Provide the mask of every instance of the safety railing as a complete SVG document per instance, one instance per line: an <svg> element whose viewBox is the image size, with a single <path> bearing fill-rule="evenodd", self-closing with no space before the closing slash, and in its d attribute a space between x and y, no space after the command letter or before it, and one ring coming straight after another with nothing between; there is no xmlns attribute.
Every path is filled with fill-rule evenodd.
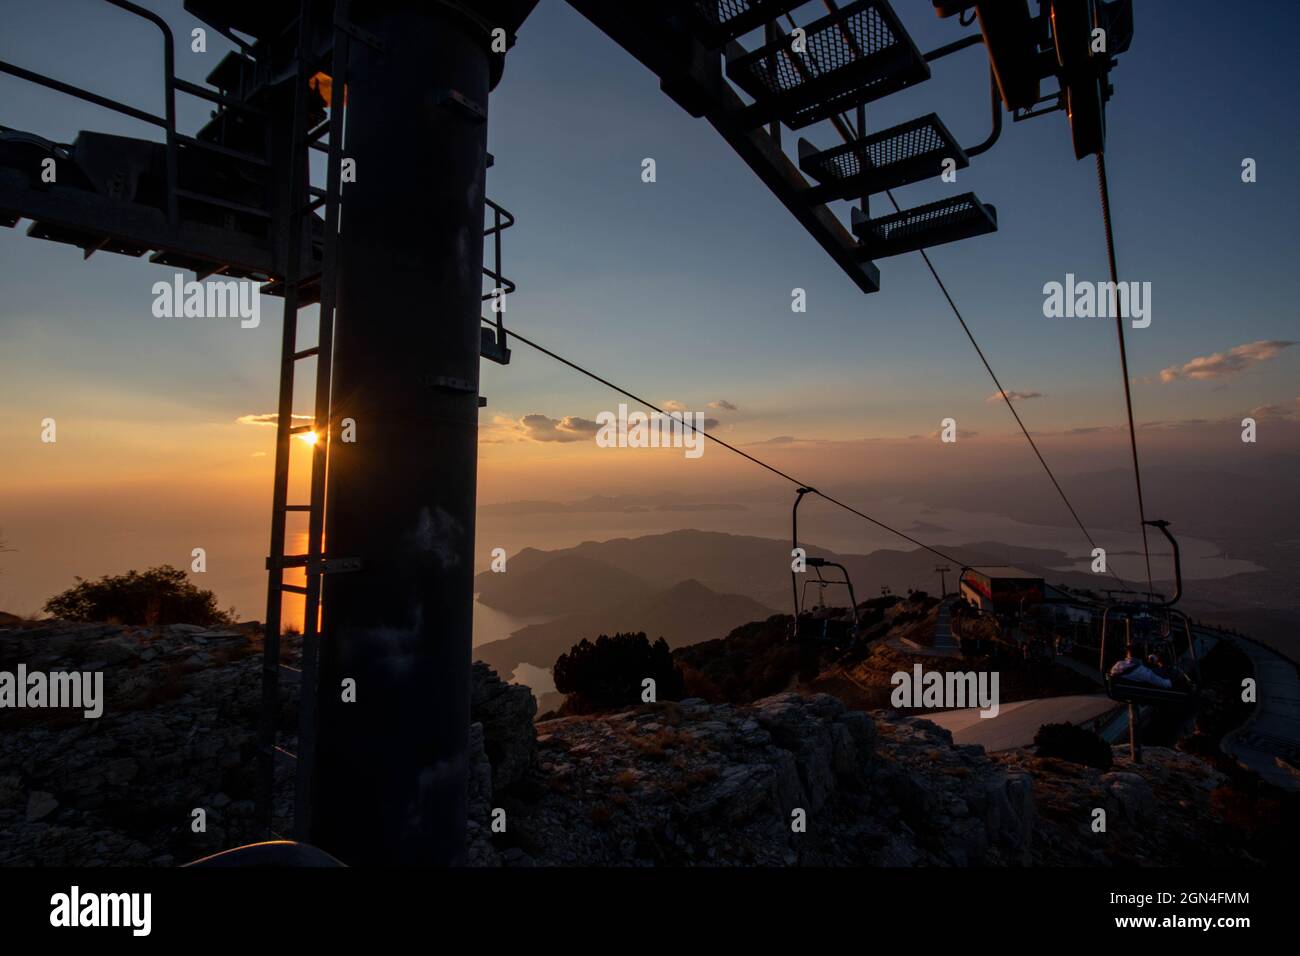
<svg viewBox="0 0 1300 956"><path fill-rule="evenodd" d="M174 38L171 29L161 16L128 0L103 0L109 4L152 23L162 32L164 43L164 115L160 116L80 87L0 59L0 72L82 100L162 129L165 137L165 208L168 224L175 225L178 221L178 202L182 195L201 201L222 204L217 198L180 190L178 183L178 145L183 144L224 154L240 160L269 165L267 158L181 135L176 130L176 92L180 91L232 109L237 109L253 115L265 117L266 112L215 91L179 78L175 74ZM248 55L247 45L239 41L240 48Z"/></svg>
<svg viewBox="0 0 1300 956"><path fill-rule="evenodd" d="M481 301L493 300L499 295L510 295L518 288L515 283L502 274L502 232L515 224L515 216L490 199L485 198L485 203L492 213L492 225L486 228L483 234L485 240L492 236L494 252L493 268L483 267L483 274L495 282L493 290L481 296ZM494 310L497 347L504 350L506 346L506 331L503 324L504 308L498 308Z"/></svg>

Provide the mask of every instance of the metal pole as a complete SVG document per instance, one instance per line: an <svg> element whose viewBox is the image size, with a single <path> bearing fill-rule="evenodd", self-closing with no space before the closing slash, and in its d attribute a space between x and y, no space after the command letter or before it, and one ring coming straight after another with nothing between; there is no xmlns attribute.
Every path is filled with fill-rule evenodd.
<svg viewBox="0 0 1300 956"><path fill-rule="evenodd" d="M1137 720L1139 709L1135 703L1129 702L1128 707L1129 737L1131 758L1136 765L1142 762L1140 742L1138 738ZM1126 640L1126 656L1131 656L1132 650L1131 623L1131 616L1125 620Z"/></svg>
<svg viewBox="0 0 1300 956"><path fill-rule="evenodd" d="M325 540L328 554L360 559L360 570L324 577L311 842L348 864L447 865L463 860L465 840L477 441L477 410L487 113L491 72L488 30L453 4L393 3L352 6L355 23L379 44L354 42L349 67L345 158L355 160L356 180L342 185L346 211L341 227L332 384L334 416L355 421L355 442L333 441L330 450ZM355 702L344 701L346 682L355 682Z"/></svg>

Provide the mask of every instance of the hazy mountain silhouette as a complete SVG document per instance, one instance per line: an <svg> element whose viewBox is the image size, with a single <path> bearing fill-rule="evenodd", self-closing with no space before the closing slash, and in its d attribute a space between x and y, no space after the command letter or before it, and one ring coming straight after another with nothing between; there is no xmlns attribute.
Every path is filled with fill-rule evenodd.
<svg viewBox="0 0 1300 956"><path fill-rule="evenodd" d="M507 574L481 573L477 580L482 602L517 617L537 613L569 613L628 600L630 580L657 591L689 578L713 592L746 596L762 605L785 611L791 606L790 541L689 529L667 533L583 543L575 547L550 552L527 548L509 559ZM883 549L866 554L841 554L801 541L809 555L840 562L848 568L859 601L879 594L883 585L900 594L911 588L937 593L939 585L935 556L928 551ZM1097 584L1093 575L1049 571L1070 561L1065 552L1007 545L995 542L982 542L944 549L960 562L972 565L1011 564L1049 576L1053 580L1085 587ZM565 594L582 593L564 578L569 571L586 576L591 586L579 603L566 606L555 596L562 587ZM948 576L948 589L952 591L959 565ZM826 571L827 579L838 577L834 571ZM842 591L837 600L847 603Z"/></svg>
<svg viewBox="0 0 1300 956"><path fill-rule="evenodd" d="M648 585L645 580L609 563L570 553L558 552L549 553L526 548L514 557L508 558L505 573L483 572L475 578L479 602L516 616L563 615L581 609L627 602L643 596Z"/></svg>
<svg viewBox="0 0 1300 956"><path fill-rule="evenodd" d="M505 639L484 644L475 648L475 658L484 661L504 675L510 675L521 662L549 668L558 656L583 639L594 640L597 636L622 631L643 631L653 640L662 637L673 647L721 637L740 624L769 617L776 611L745 596L715 592L697 580L687 579L661 590L657 589L636 599L582 608L550 622L528 625Z"/></svg>

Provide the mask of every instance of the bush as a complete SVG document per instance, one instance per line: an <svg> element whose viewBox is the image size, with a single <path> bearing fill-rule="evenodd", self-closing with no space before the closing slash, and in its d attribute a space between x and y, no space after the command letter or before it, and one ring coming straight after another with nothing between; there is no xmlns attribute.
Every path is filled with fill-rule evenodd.
<svg viewBox="0 0 1300 956"><path fill-rule="evenodd" d="M1096 733L1067 722L1056 724L1046 724L1040 727L1033 740L1039 756L1056 758L1106 771L1113 765L1113 755L1110 745Z"/></svg>
<svg viewBox="0 0 1300 956"><path fill-rule="evenodd" d="M61 619L79 622L100 622L150 626L177 623L185 623L206 626L233 623L233 610L225 614L218 609L215 593L198 588L187 580L184 572L167 564L139 573L132 570L123 575L106 576L95 582L77 578L77 585L49 599L44 606L45 611Z"/></svg>
<svg viewBox="0 0 1300 956"><path fill-rule="evenodd" d="M667 643L661 638L652 644L643 632L599 636L594 643L585 639L557 659L553 669L553 677L557 690L569 696L565 708L571 713L582 713L630 705L641 702L642 680L654 678L657 700L677 700L684 696L684 678L674 664Z"/></svg>

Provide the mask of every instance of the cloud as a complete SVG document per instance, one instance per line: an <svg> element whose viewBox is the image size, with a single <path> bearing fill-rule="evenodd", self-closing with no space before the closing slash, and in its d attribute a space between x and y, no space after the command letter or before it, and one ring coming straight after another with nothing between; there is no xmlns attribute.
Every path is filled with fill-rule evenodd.
<svg viewBox="0 0 1300 956"><path fill-rule="evenodd" d="M240 416L235 420L238 424L275 427L278 420L278 413L262 413L258 414L249 414ZM309 423L313 421L313 415L294 414L291 419Z"/></svg>
<svg viewBox="0 0 1300 956"><path fill-rule="evenodd" d="M564 443L588 440L594 437L600 426L594 421L574 416L567 416L562 419L554 419L541 414L531 414L523 416L516 424L522 438L540 442L559 442Z"/></svg>
<svg viewBox="0 0 1300 956"><path fill-rule="evenodd" d="M1180 366L1172 366L1161 371L1160 378L1162 383L1168 383L1179 379L1212 380L1230 377L1258 363L1271 359L1295 343L1290 341L1261 340L1232 348L1226 351L1197 357Z"/></svg>
<svg viewBox="0 0 1300 956"><path fill-rule="evenodd" d="M708 407L715 410L738 411L739 407L731 402L724 399L721 399L708 403Z"/></svg>
<svg viewBox="0 0 1300 956"><path fill-rule="evenodd" d="M1005 391L1005 398L1013 402L1021 401L1044 397L1043 393L1035 391L1031 391L1025 392L1013 390ZM986 403L995 403L1003 401L1004 392L1000 391L995 391L985 399Z"/></svg>
<svg viewBox="0 0 1300 956"><path fill-rule="evenodd" d="M1253 418L1257 421L1274 421L1291 418L1295 413L1296 409L1292 406L1277 404L1268 404L1255 407L1248 412L1249 417Z"/></svg>
<svg viewBox="0 0 1300 956"><path fill-rule="evenodd" d="M686 405L676 400L667 400L662 405L663 410L670 412L682 412L688 410Z"/></svg>

